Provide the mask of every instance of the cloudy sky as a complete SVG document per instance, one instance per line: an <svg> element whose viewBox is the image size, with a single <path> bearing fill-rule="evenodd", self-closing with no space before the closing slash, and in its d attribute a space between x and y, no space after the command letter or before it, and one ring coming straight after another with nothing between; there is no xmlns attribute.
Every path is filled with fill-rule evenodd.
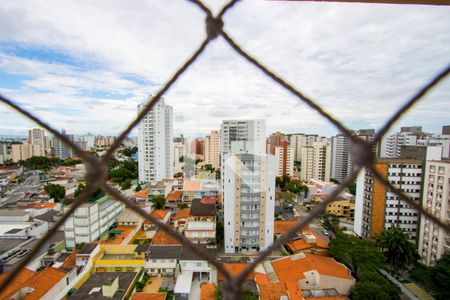
<svg viewBox="0 0 450 300"><path fill-rule="evenodd" d="M115 135L129 123L136 114L136 105L155 92L200 44L205 35L203 12L184 0L106 1L26 1L4 0L0 2L0 93L16 101L54 126L75 134L93 133ZM450 63L450 7L312 3L248 0L237 5L225 17L225 29L246 50L326 108L351 128L378 128L389 115L435 75ZM173 87L164 99L174 107L175 134L200 135L219 127L222 119L265 118L269 134L274 131L316 133L328 136L335 134L336 129L237 55L222 39L218 38L210 44L202 56ZM399 125L421 125L429 132L439 132L442 125L450 123L450 79L447 79L408 114ZM33 124L0 104L0 134L24 134ZM205 1L216 13L225 1Z"/></svg>

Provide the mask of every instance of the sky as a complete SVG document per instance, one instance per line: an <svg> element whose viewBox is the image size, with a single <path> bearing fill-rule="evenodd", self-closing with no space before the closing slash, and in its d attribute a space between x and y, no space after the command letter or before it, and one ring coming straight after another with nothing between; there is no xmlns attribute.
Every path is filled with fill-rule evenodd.
<svg viewBox="0 0 450 300"><path fill-rule="evenodd" d="M69 134L93 134L116 135L137 115L137 105L156 92L196 49L205 37L204 14L195 5L183 0L115 1L111 0L83 1L30 1L2 0L0 6L0 93L18 103L58 129L64 128ZM224 18L226 31L247 51L326 109L351 129L377 128L423 85L450 63L450 7L329 3L317 3L247 0L236 5ZM219 128L223 119L266 119L267 135L275 131L312 133L328 136L336 134L337 130L299 100L273 82L236 53L219 37L210 44L202 55L165 96L166 103L174 107L174 134L200 136ZM421 101L395 127L422 125L425 131L439 133L442 125L450 125L450 77ZM36 126L0 103L0 134L19 135ZM214 12L218 12L225 1L204 1Z"/></svg>

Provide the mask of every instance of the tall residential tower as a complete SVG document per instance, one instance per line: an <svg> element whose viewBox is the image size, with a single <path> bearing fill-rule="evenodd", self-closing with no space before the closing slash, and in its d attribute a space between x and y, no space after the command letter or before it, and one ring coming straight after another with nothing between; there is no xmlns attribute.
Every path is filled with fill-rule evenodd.
<svg viewBox="0 0 450 300"><path fill-rule="evenodd" d="M172 178L174 165L173 160L173 113L172 106L166 105L162 98L148 113L143 119L140 124L138 132L138 152L139 174L139 181L148 182L152 182L159 181L166 178ZM138 114L145 107L146 103L138 104Z"/></svg>

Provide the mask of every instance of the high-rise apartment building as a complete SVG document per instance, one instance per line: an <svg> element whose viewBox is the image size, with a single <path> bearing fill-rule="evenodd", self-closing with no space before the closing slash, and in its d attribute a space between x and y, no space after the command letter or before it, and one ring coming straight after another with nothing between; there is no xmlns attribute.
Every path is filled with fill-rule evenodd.
<svg viewBox="0 0 450 300"><path fill-rule="evenodd" d="M226 253L245 252L256 252L265 249L273 243L274 228L275 184L275 160L273 155L238 154L234 155L227 154L223 167L225 176L224 179L224 239Z"/></svg>
<svg viewBox="0 0 450 300"><path fill-rule="evenodd" d="M331 178L338 180L340 182L346 177L350 175L353 171L353 158L351 152L352 143L351 139L347 137L343 134L338 134L331 138ZM364 129L353 132L354 136L366 142L370 142L373 140L375 133L375 129ZM373 150L374 156L376 153L376 146Z"/></svg>
<svg viewBox="0 0 450 300"><path fill-rule="evenodd" d="M205 164L211 164L215 169L219 169L220 165L220 136L219 131L215 130L205 137L204 142L204 160Z"/></svg>
<svg viewBox="0 0 450 300"><path fill-rule="evenodd" d="M149 112L143 119L140 124L138 131L138 154L139 176L139 180L145 182L154 182L173 177L174 158L173 155L173 114L172 106L166 105L162 98ZM145 107L146 103L138 104L138 113Z"/></svg>
<svg viewBox="0 0 450 300"><path fill-rule="evenodd" d="M182 172L182 167L183 163L182 160L186 154L185 147L182 141L174 141L173 144L173 151L174 173Z"/></svg>
<svg viewBox="0 0 450 300"><path fill-rule="evenodd" d="M258 155L265 154L266 145L265 142L266 141L265 134L265 120L224 120L221 126L220 138L221 150L222 164L224 163L225 155L231 153L232 149L232 141L242 141L252 145L252 153Z"/></svg>
<svg viewBox="0 0 450 300"><path fill-rule="evenodd" d="M46 139L44 130L37 128L29 130L28 135L28 143L34 145L38 145L41 147L36 147L36 151L35 156L45 156L46 143Z"/></svg>
<svg viewBox="0 0 450 300"><path fill-rule="evenodd" d="M22 144L12 144L11 147L11 158L13 162L17 162L21 160L25 160L30 158L33 156L43 156L43 152L42 147L41 145L30 144L26 139Z"/></svg>
<svg viewBox="0 0 450 300"><path fill-rule="evenodd" d="M269 142L269 153L273 155L275 155L275 148L283 146L284 143L287 142L287 138L286 137L283 133L279 132L276 132L270 135L268 140Z"/></svg>
<svg viewBox="0 0 450 300"><path fill-rule="evenodd" d="M290 148L287 141L283 141L281 145L274 148L275 152L276 170L276 176L279 177L287 175L288 176L294 176L294 150L291 146Z"/></svg>
<svg viewBox="0 0 450 300"><path fill-rule="evenodd" d="M325 139L324 137L321 137L317 135L305 134L300 133L298 134L291 134L287 135L287 137L289 144L294 150L294 161L298 161L301 162L302 156L302 151L303 147L305 147L312 146L314 142L319 142Z"/></svg>
<svg viewBox="0 0 450 300"><path fill-rule="evenodd" d="M61 140L56 137L53 137L54 156L61 159L65 159L68 158L73 157L73 151L71 147L70 147ZM65 131L66 130L62 130L62 135L66 136L69 140L74 141L74 136L72 135L67 135Z"/></svg>
<svg viewBox="0 0 450 300"><path fill-rule="evenodd" d="M449 224L450 220L449 209L450 211L450 161L427 161L424 173L423 197L422 204L423 208L433 215L438 218L444 223ZM440 259L442 255L450 251L450 236L445 231L432 221L421 215L420 228L420 233L418 246L420 255L423 263L428 266L432 266Z"/></svg>
<svg viewBox="0 0 450 300"><path fill-rule="evenodd" d="M302 147L301 174L301 179L305 181L312 179L318 179L324 181L330 181L331 171L331 146L328 141L325 139L319 142L313 142L312 146Z"/></svg>
<svg viewBox="0 0 450 300"><path fill-rule="evenodd" d="M87 135L83 135L82 140L86 142L86 147L87 149L91 149L95 148L95 146L96 136L90 133L85 134Z"/></svg>
<svg viewBox="0 0 450 300"><path fill-rule="evenodd" d="M402 200L379 181L375 179L373 174L364 168L359 174L357 181L355 216L354 231L359 235L367 239L371 238L394 225L397 225L407 233L411 241L415 242L418 237L418 214L416 210L406 202ZM385 179L410 198L418 203L421 198L421 188L423 169L423 161L419 160L397 159L378 159L375 163L375 169L379 171Z"/></svg>

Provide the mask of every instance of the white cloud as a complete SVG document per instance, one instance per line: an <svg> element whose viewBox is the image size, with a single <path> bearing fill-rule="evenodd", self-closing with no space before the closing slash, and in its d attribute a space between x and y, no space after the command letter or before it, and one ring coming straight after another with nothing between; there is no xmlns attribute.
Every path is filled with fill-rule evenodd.
<svg viewBox="0 0 450 300"><path fill-rule="evenodd" d="M137 103L145 99L147 93L156 91L204 39L204 15L194 6L186 1L154 1L28 1L26 6L13 0L0 3L0 27L8 29L0 31L0 42L14 42L25 47L37 47L55 50L73 57L81 66L52 63L0 53L0 70L26 75L22 88L14 91L2 89L4 93L18 100L57 127L77 133L92 131L102 133L117 133L135 116ZM446 7L282 2L254 0L241 2L227 14L225 28L247 51L319 103L350 127L377 127L422 85L449 63L450 43L450 9ZM176 131L204 133L219 126L222 119L239 118L266 118L269 131L311 132L329 135L337 131L324 120L237 55L221 38L211 43L204 54L175 85L166 97L167 102L174 105ZM436 130L449 119L444 110L449 105L450 85L448 79L402 121L406 123L421 124L430 130ZM15 117L8 114L0 123L0 131L12 130ZM217 11L224 1L206 1ZM155 84L148 85L132 80L130 75ZM102 97L91 97L94 92L103 92Z"/></svg>

